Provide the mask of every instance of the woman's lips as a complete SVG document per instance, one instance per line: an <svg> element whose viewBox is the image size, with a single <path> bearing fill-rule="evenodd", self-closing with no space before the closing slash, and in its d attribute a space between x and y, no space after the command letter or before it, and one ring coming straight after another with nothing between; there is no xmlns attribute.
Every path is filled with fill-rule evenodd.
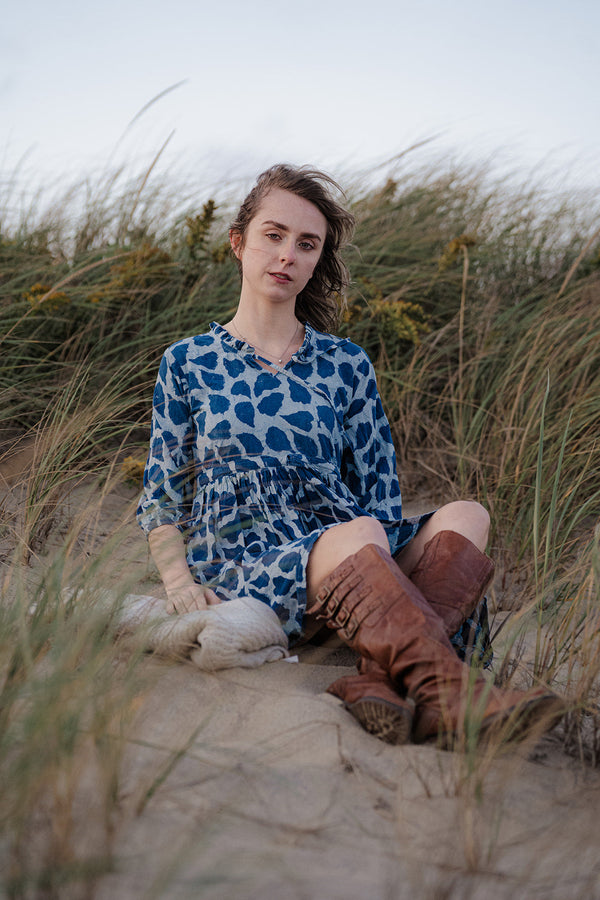
<svg viewBox="0 0 600 900"><path fill-rule="evenodd" d="M269 273L271 277L279 283L289 283L292 279L286 273L276 272L274 273Z"/></svg>

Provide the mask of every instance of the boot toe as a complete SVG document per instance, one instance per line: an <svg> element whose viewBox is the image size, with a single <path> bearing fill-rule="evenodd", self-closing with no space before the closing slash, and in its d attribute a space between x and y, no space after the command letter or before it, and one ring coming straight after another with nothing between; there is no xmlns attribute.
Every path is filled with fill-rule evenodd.
<svg viewBox="0 0 600 900"><path fill-rule="evenodd" d="M514 742L539 737L553 728L560 720L567 711L567 705L563 699L553 692L542 688L522 695L511 709L488 717L481 724L480 739L487 743L496 740L500 742Z"/></svg>
<svg viewBox="0 0 600 900"><path fill-rule="evenodd" d="M479 745L502 744L539 738L554 727L567 711L567 705L561 697L549 690L542 688L525 693L513 692L512 698L507 697L503 708L481 715L467 711L460 728L444 723L444 716L439 711L425 707L416 715L413 739L416 743L435 742L442 749L451 750L474 741Z"/></svg>

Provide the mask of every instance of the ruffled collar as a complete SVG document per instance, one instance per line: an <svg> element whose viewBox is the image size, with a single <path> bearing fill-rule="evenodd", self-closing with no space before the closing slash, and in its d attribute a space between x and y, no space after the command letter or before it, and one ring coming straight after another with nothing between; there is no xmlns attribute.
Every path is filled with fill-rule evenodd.
<svg viewBox="0 0 600 900"><path fill-rule="evenodd" d="M300 348L292 357L292 361L305 362L310 362L316 358L332 351L340 345L348 342L348 338L335 336L330 334L319 332L307 323L304 323L305 331L305 338ZM234 336L218 323L212 322L210 326L211 332L217 337L228 347L236 351L254 355L254 349L245 341Z"/></svg>

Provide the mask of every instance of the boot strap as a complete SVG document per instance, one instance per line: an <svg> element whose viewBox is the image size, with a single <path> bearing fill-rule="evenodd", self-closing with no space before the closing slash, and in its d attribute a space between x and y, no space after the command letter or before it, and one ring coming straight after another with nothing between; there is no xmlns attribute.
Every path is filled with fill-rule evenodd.
<svg viewBox="0 0 600 900"><path fill-rule="evenodd" d="M318 592L315 599L315 606L310 610L311 614L318 609L322 609L322 612L317 612L317 617L323 618L334 614L347 593L358 587L362 580L360 574L354 572L350 578L345 578L341 583L338 581L330 586L327 581L323 583ZM348 571L352 571L349 566Z"/></svg>
<svg viewBox="0 0 600 900"><path fill-rule="evenodd" d="M358 577L352 580L352 584L343 585L352 589L351 601L345 592L340 597L336 590L329 592L321 599L322 607L316 614L316 618L326 620L328 626L336 629L343 641L350 641L356 633L361 623L368 613L374 608L372 603L364 604L364 600L371 595L372 591L368 585L362 583L362 578Z"/></svg>

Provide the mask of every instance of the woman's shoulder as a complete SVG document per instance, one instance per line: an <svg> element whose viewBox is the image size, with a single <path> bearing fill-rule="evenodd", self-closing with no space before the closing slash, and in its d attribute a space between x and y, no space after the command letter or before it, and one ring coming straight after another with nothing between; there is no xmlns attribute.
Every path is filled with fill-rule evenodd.
<svg viewBox="0 0 600 900"><path fill-rule="evenodd" d="M197 358L207 352L214 351L217 342L215 336L212 332L208 332L182 338L169 345L165 351L164 355L168 362L174 361L182 365L189 361Z"/></svg>
<svg viewBox="0 0 600 900"><path fill-rule="evenodd" d="M312 329L312 344L316 356L323 356L338 364L350 365L355 370L364 375L372 371L372 364L364 348L350 340L348 337L322 332Z"/></svg>

